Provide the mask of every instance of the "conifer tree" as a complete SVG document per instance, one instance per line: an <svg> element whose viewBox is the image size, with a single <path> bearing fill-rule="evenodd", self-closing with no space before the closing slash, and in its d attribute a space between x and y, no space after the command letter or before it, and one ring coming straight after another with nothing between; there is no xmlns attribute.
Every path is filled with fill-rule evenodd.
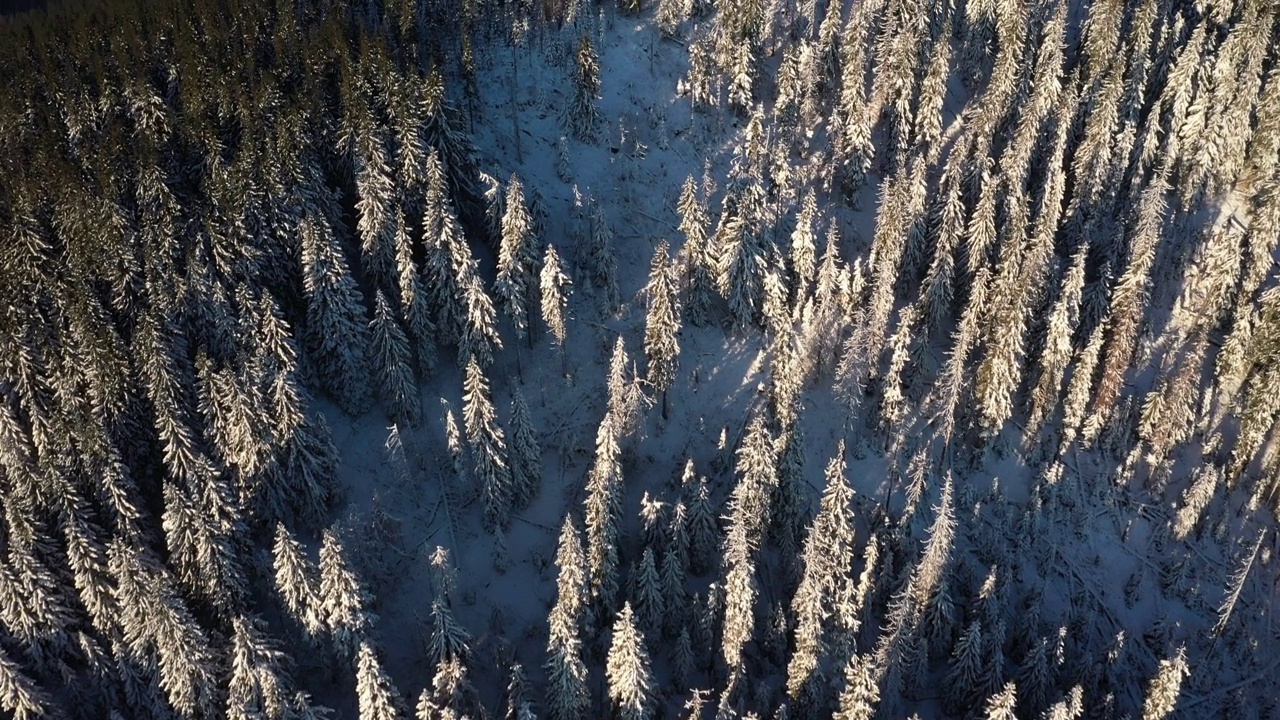
<svg viewBox="0 0 1280 720"><path fill-rule="evenodd" d="M637 566L633 571L631 579L631 602L634 606L636 618L640 626L652 632L663 627L665 607L662 585L652 547L646 547Z"/></svg>
<svg viewBox="0 0 1280 720"><path fill-rule="evenodd" d="M622 472L619 459L620 455L613 413L607 413L597 432L595 460L587 478L587 496L585 500L585 517L587 540L587 565L589 569L590 593L594 605L607 609L612 606L617 588L618 540L622 497Z"/></svg>
<svg viewBox="0 0 1280 720"><path fill-rule="evenodd" d="M320 606L319 571L306 555L302 546L281 523L277 523L274 550L276 587L289 614L300 623L308 635L315 636L323 629L324 621Z"/></svg>
<svg viewBox="0 0 1280 720"><path fill-rule="evenodd" d="M403 716L403 699L393 682L381 666L375 652L368 641L361 641L358 653L356 677L356 692L360 720L400 720Z"/></svg>
<svg viewBox="0 0 1280 720"><path fill-rule="evenodd" d="M701 327L709 323L714 282L711 259L708 252L707 233L707 213L694 178L690 174L684 183L677 207L680 220L679 229L686 239L681 252L683 267L683 282L686 291L685 316L692 324Z"/></svg>
<svg viewBox="0 0 1280 720"><path fill-rule="evenodd" d="M984 658L983 638L979 622L974 621L960 637L953 648L951 664L946 676L946 685L947 693L944 698L944 705L951 713L959 713L972 706L975 694L978 692L983 670Z"/></svg>
<svg viewBox="0 0 1280 720"><path fill-rule="evenodd" d="M816 261L815 227L817 212L816 198L812 190L804 196L796 221L796 225L790 237L790 261L793 272L800 283L795 292L797 300L805 294L804 288L811 287L815 279Z"/></svg>
<svg viewBox="0 0 1280 720"><path fill-rule="evenodd" d="M537 238L534 232L534 221L526 205L522 183L514 174L508 184L501 225L501 238L499 246L497 277L494 288L495 295L501 300L505 311L512 322L517 338L523 339L528 329L529 302L531 298L534 274L537 261Z"/></svg>
<svg viewBox="0 0 1280 720"><path fill-rule="evenodd" d="M985 720L1017 720L1015 713L1017 701L1015 682L1008 682L1000 692L992 696L987 702L985 709Z"/></svg>
<svg viewBox="0 0 1280 720"><path fill-rule="evenodd" d="M370 324L371 344L368 349L371 363L377 374L382 395L390 405L390 414L393 419L414 424L421 418L421 399L410 364L412 356L408 339L396 319L386 298L379 289L375 297L375 314Z"/></svg>
<svg viewBox="0 0 1280 720"><path fill-rule="evenodd" d="M684 493L687 498L688 516L687 522L689 543L689 553L691 568L695 574L704 574L713 567L715 560L715 553L720 544L720 531L705 478L694 475L692 461L688 460L685 472L687 480L684 487Z"/></svg>
<svg viewBox="0 0 1280 720"><path fill-rule="evenodd" d="M544 257L540 279L542 317L557 347L563 351L566 335L566 315L572 282L565 271L561 260L553 245L548 244Z"/></svg>
<svg viewBox="0 0 1280 720"><path fill-rule="evenodd" d="M284 720L291 708L292 700L289 694L292 682L285 672L286 655L275 647L262 630L263 622L255 618L239 616L232 621L233 632L227 705L227 717L231 720L252 720L258 718L273 720Z"/></svg>
<svg viewBox="0 0 1280 720"><path fill-rule="evenodd" d="M588 225L585 240L580 246L579 265L590 280L593 287L603 292L603 305L611 313L617 308L619 301L619 293L617 283L617 259L613 241L613 234L599 202L589 198Z"/></svg>
<svg viewBox="0 0 1280 720"><path fill-rule="evenodd" d="M576 69L573 100L569 108L568 124L573 135L582 142L590 142L595 139L596 129L600 116L597 101L600 91L600 71L597 56L588 34L583 34L579 40L576 56Z"/></svg>
<svg viewBox="0 0 1280 720"><path fill-rule="evenodd" d="M1071 339L1078 321L1079 307L1084 286L1085 253L1082 249L1075 254L1070 267L1063 279L1058 298L1050 310L1044 333L1043 347L1039 362L1039 372L1029 398L1031 406L1026 432L1027 438L1034 438L1057 403L1063 377L1071 358L1072 344Z"/></svg>
<svg viewBox="0 0 1280 720"><path fill-rule="evenodd" d="M345 557L346 552L336 532L331 528L325 530L319 555L320 584L319 589L320 612L338 650L348 660L353 659L377 619L367 608L373 601L366 588L350 567Z"/></svg>
<svg viewBox="0 0 1280 720"><path fill-rule="evenodd" d="M11 714L14 720L35 720L39 718L55 718L60 716L50 698L23 669L20 665L8 656L3 648L0 648L0 708Z"/></svg>
<svg viewBox="0 0 1280 720"><path fill-rule="evenodd" d="M316 217L305 217L299 225L304 271L304 285L307 295L307 321L304 334L309 356L314 359L320 380L347 414L360 415L367 411L371 402L365 353L369 345L361 294L353 278L332 231L324 219Z"/></svg>
<svg viewBox="0 0 1280 720"><path fill-rule="evenodd" d="M591 704L587 683L587 668L581 657L581 642L576 624L557 603L549 618L550 636L548 648L546 702L550 719L555 720L584 720Z"/></svg>
<svg viewBox="0 0 1280 720"><path fill-rule="evenodd" d="M648 653L645 644L644 636L636 626L630 603L625 603L613 627L613 635L606 665L606 675L608 682L609 696L622 720L650 720L654 711L655 691Z"/></svg>
<svg viewBox="0 0 1280 720"><path fill-rule="evenodd" d="M658 391L662 393L664 419L669 417L668 392L675 378L679 352L680 309L676 292L677 279L674 266L670 260L666 242L662 241L655 252L649 282L646 289L649 300L644 342L648 364L647 381Z"/></svg>
<svg viewBox="0 0 1280 720"><path fill-rule="evenodd" d="M715 253L714 275L717 289L728 302L730 312L737 327L744 327L753 322L760 308L765 261L764 247L754 225L746 215L752 205L746 190L732 191L726 193L719 223L711 243Z"/></svg>
<svg viewBox="0 0 1280 720"><path fill-rule="evenodd" d="M612 418L619 441L635 436L640 430L642 418L642 404L645 399L639 386L634 367L627 352L623 335L619 334L614 345L607 382L608 404L608 413Z"/></svg>
<svg viewBox="0 0 1280 720"><path fill-rule="evenodd" d="M1142 720L1163 720L1173 712L1177 703L1183 679L1189 675L1189 671L1184 648L1180 647L1174 657L1161 660L1156 674L1150 682L1144 700L1142 715Z"/></svg>
<svg viewBox="0 0 1280 720"><path fill-rule="evenodd" d="M675 635L683 626L686 613L686 600L684 587L685 579L685 569L678 553L672 549L668 549L663 555L659 579L663 607L665 611L662 625L668 637Z"/></svg>
<svg viewBox="0 0 1280 720"><path fill-rule="evenodd" d="M403 212L397 208L394 224L395 252L401 317L405 324L417 359L418 372L423 376L427 376L434 370L437 360L436 336L437 331L431 316L428 294L413 256L413 244Z"/></svg>
<svg viewBox="0 0 1280 720"><path fill-rule="evenodd" d="M526 509L541 487L542 477L541 446L537 438L533 420L523 394L518 385L512 382L511 420L512 436L511 471L514 489L512 500L513 508L518 511Z"/></svg>
<svg viewBox="0 0 1280 720"><path fill-rule="evenodd" d="M490 532L506 528L510 518L515 492L504 433L498 423L490 397L488 383L476 359L472 358L467 364L464 385L464 420L468 442L471 450L475 475L480 484L483 497L485 526Z"/></svg>
<svg viewBox="0 0 1280 720"><path fill-rule="evenodd" d="M434 666L449 662L465 662L470 653L469 643L470 635L454 618L449 605L442 598L436 598L432 603L430 612L432 624L431 634L428 645L428 658Z"/></svg>
<svg viewBox="0 0 1280 720"><path fill-rule="evenodd" d="M751 543L748 537L748 526L744 523L738 523L731 526L725 541L724 561L725 571L725 584L722 656L728 668L735 671L741 667L743 649L754 633L754 607L757 589L754 577L755 569Z"/></svg>
<svg viewBox="0 0 1280 720"><path fill-rule="evenodd" d="M356 189L357 232L360 238L363 264L379 289L391 287L394 234L392 224L395 186L391 173L386 137L371 113L367 100L358 93L353 93L346 111L339 141L351 156Z"/></svg>
<svg viewBox="0 0 1280 720"><path fill-rule="evenodd" d="M870 658L860 654L851 657L845 669L845 689L840 698L838 710L833 716L834 720L871 720L875 715L875 711L880 698L880 692Z"/></svg>
<svg viewBox="0 0 1280 720"><path fill-rule="evenodd" d="M823 626L831 612L828 603L849 580L848 575L853 558L854 531L852 509L853 492L845 475L844 444L842 440L826 469L826 484L818 513L814 519L804 545L802 560L804 567L800 582L792 601L792 608L796 623L795 638L796 649L787 668L787 690L792 699L800 702L811 687L825 648Z"/></svg>

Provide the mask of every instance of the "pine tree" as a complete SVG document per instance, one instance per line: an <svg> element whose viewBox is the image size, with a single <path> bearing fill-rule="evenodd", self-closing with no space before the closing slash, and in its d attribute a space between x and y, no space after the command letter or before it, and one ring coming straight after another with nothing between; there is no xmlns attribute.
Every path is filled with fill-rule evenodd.
<svg viewBox="0 0 1280 720"><path fill-rule="evenodd" d="M370 322L371 343L369 350L370 361L377 374L382 395L390 405L390 414L393 420L415 423L421 418L421 404L420 395L410 366L411 352L408 338L396 320L385 296L380 289L376 294L374 319Z"/></svg>
<svg viewBox="0 0 1280 720"><path fill-rule="evenodd" d="M501 223L501 235L494 292L501 301L505 311L512 322L517 338L523 339L528 329L529 302L531 297L537 257L537 239L534 232L534 221L526 206L523 185L517 176L513 175L508 183L505 210Z"/></svg>
<svg viewBox="0 0 1280 720"><path fill-rule="evenodd" d="M331 634L336 647L348 660L357 653L377 618L367 608L372 602L372 597L350 567L345 557L346 552L338 535L333 529L325 529L319 556L320 583L319 592L319 612Z"/></svg>
<svg viewBox="0 0 1280 720"><path fill-rule="evenodd" d="M572 282L564 270L562 261L552 245L548 244L543 261L540 279L542 316L549 332L554 339L557 348L563 349L566 337L566 315Z"/></svg>
<svg viewBox="0 0 1280 720"><path fill-rule="evenodd" d="M609 694L622 720L647 720L652 717L654 710L654 681L651 673L649 657L643 634L637 629L630 604L625 603L613 627L613 636L606 664L606 672Z"/></svg>
<svg viewBox="0 0 1280 720"><path fill-rule="evenodd" d="M582 142L594 141L600 117L597 101L600 91L600 71L597 56L588 34L582 34L576 54L576 68L574 96L569 109L568 123L574 136Z"/></svg>
<svg viewBox="0 0 1280 720"><path fill-rule="evenodd" d="M489 394L488 384L476 359L472 358L467 364L464 385L464 422L473 460L474 472L480 484L483 497L485 527L491 532L497 529L505 529L509 522L515 493L504 434L498 423Z"/></svg>
<svg viewBox="0 0 1280 720"><path fill-rule="evenodd" d="M588 595L588 581L586 559L578 532L571 515L566 515L560 535L555 563L559 569L557 584L557 599L556 606L567 621L576 626L583 619Z"/></svg>
<svg viewBox="0 0 1280 720"><path fill-rule="evenodd" d="M728 302L730 312L738 328L753 323L760 308L765 261L765 255L762 241L746 214L751 207L751 201L745 196L746 190L726 192L719 223L711 243L715 254L714 276L718 291Z"/></svg>
<svg viewBox="0 0 1280 720"><path fill-rule="evenodd" d="M743 650L754 634L754 606L757 590L754 578L755 571L751 542L748 538L748 524L739 522L732 525L725 540L724 560L725 574L725 588L722 655L728 668L737 669L741 667Z"/></svg>
<svg viewBox="0 0 1280 720"><path fill-rule="evenodd" d="M668 637L675 635L683 627L687 608L684 588L685 568L676 550L668 549L663 555L660 573L660 580L662 603L664 610L663 626Z"/></svg>
<svg viewBox="0 0 1280 720"><path fill-rule="evenodd" d="M485 367L493 362L493 350L503 348L496 327L496 314L492 301L485 292L478 273L478 264L464 241L452 243L450 251L453 270L460 286L459 304L465 308L465 319L459 340L458 351L459 362L464 366L473 358Z"/></svg>
<svg viewBox="0 0 1280 720"><path fill-rule="evenodd" d="M512 438L511 471L514 491L512 501L512 505L515 510L524 510L538 493L542 483L542 471L541 448L534 427L534 423L522 391L516 384L512 382L511 420Z"/></svg>
<svg viewBox="0 0 1280 720"><path fill-rule="evenodd" d="M369 346L361 295L330 227L322 218L306 217L299 224L304 272L304 285L307 296L307 319L304 334L309 356L314 360L321 383L335 398L345 413L358 416L367 411L371 402L364 350Z"/></svg>
<svg viewBox="0 0 1280 720"><path fill-rule="evenodd" d="M1190 674L1185 655L1185 648L1180 647L1174 657L1161 660L1156 674L1149 684L1143 705L1142 720L1162 720L1170 715L1175 708L1180 693L1182 680Z"/></svg>
<svg viewBox="0 0 1280 720"><path fill-rule="evenodd" d="M403 717L402 713L404 704L401 695L382 667L369 641L361 641L358 653L356 681L356 693L360 720L398 720Z"/></svg>
<svg viewBox="0 0 1280 720"><path fill-rule="evenodd" d="M649 306L646 320L644 344L648 365L647 380L663 397L663 419L669 418L668 392L675 378L679 354L680 310L676 293L676 275L674 265L670 262L667 243L663 240L655 251L647 291Z"/></svg>

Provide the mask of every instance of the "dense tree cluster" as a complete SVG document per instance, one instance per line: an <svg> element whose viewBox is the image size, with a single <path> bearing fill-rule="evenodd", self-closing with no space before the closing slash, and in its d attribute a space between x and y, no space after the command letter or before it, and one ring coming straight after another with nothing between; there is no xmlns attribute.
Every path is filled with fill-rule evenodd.
<svg viewBox="0 0 1280 720"><path fill-rule="evenodd" d="M1273 262L1280 235L1280 7L1257 0L947 0L566 2L102 0L7 17L1 30L0 82L0 406L0 712L16 718L210 718L302 720L343 712L363 720L616 717L819 718L929 717L1050 718L1266 716L1277 711L1272 607L1280 484L1280 297ZM458 567L439 539L407 553L376 497L367 522L351 522L334 427L366 425L375 409L391 421L387 462L406 496L435 498L454 550L476 537L493 550L493 571L543 579L514 618L538 615L532 628L495 611L487 633L469 631L480 568ZM661 188L610 83L615 24L639 28L651 64L681 67L681 151L667 134L668 97L649 109L655 146L680 170ZM524 81L560 99L542 149L523 146L516 68L535 61L560 73ZM430 577L413 599L420 642L405 650L404 610L379 598L387 578L415 561ZM752 350L750 380L722 405L737 417L703 415L743 347ZM519 172L490 165L471 138L496 134L515 149ZM597 174L573 163L604 142L613 165ZM583 394L570 419L544 409L562 393ZM510 89L503 125L476 110ZM550 167L574 200L540 192ZM427 382L461 406L423 404ZM537 554L507 539L545 534ZM704 349L725 348L708 378ZM415 440L441 447L432 465ZM603 180L580 193L576 175Z"/></svg>

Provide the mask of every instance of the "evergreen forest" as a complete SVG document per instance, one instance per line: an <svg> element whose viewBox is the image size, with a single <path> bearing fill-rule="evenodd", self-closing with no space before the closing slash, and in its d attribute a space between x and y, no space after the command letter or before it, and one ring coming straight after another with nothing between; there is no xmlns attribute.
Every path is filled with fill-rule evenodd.
<svg viewBox="0 0 1280 720"><path fill-rule="evenodd" d="M0 718L70 720L1263 720L1280 716L1280 254L1280 6L1271 0L54 0L0 16Z"/></svg>

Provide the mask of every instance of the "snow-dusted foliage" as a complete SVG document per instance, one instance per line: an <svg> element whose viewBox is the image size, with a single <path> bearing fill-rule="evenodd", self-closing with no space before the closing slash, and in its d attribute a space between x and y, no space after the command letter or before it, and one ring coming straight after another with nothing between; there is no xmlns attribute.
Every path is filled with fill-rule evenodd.
<svg viewBox="0 0 1280 720"><path fill-rule="evenodd" d="M7 718L314 720L340 714L370 720L669 718L857 718L1248 718L1276 716L1276 518L1280 516L1280 175L1280 9L1270 2L809 0L259 3L176 0L169 3L57 3L0 21L0 113L0 682L0 714Z"/></svg>

